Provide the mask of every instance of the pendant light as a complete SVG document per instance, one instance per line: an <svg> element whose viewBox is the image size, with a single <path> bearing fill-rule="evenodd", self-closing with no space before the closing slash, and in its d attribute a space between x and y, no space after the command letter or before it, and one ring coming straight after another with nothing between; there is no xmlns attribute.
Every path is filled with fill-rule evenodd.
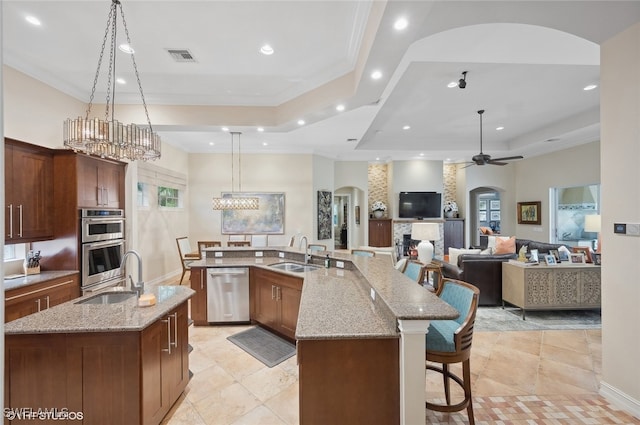
<svg viewBox="0 0 640 425"><path fill-rule="evenodd" d="M255 197L246 197L242 196L241 179L241 153L240 140L241 132L230 132L231 136L231 164L232 184L230 196L223 196L212 199L213 210L257 210L259 207L259 198ZM238 192L234 192L235 188L234 181L235 172L234 165L234 136L237 136L238 144Z"/></svg>
<svg viewBox="0 0 640 425"><path fill-rule="evenodd" d="M138 160L154 160L160 158L161 140L152 128L134 56L122 6L119 0L112 0L93 85L87 110L84 118L68 119L64 122L64 146L74 150L117 160L128 159L133 161ZM120 13L128 47L126 53L130 54L147 121L148 128L144 128L131 124L125 125L115 119L116 58L117 50L117 22L118 8ZM91 109L109 34L111 34L109 45L109 66L107 78L107 89L104 120L97 118L90 118ZM122 45L121 50L125 51Z"/></svg>

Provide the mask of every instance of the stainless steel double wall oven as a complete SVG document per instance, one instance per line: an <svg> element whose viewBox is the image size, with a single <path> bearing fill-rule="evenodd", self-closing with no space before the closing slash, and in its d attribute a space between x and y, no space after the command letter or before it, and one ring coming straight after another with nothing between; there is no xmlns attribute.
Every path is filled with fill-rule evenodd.
<svg viewBox="0 0 640 425"><path fill-rule="evenodd" d="M81 265L82 281L82 294L100 291L112 286L121 285L125 279L125 274L120 268L125 246L125 224L124 211L120 209L79 209L80 221L82 261Z"/></svg>

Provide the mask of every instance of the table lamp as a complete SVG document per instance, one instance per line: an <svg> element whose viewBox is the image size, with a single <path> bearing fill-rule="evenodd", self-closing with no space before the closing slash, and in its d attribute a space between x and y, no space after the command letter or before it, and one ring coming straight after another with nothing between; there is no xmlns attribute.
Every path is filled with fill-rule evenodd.
<svg viewBox="0 0 640 425"><path fill-rule="evenodd" d="M411 230L411 239L421 241L417 247L419 261L424 264L428 264L433 260L434 247L431 241L438 240L440 239L439 223L413 223Z"/></svg>
<svg viewBox="0 0 640 425"><path fill-rule="evenodd" d="M601 227L601 217L599 214L589 215L585 216L585 221L584 232L597 232L597 246L595 252L600 253L601 251L600 235Z"/></svg>

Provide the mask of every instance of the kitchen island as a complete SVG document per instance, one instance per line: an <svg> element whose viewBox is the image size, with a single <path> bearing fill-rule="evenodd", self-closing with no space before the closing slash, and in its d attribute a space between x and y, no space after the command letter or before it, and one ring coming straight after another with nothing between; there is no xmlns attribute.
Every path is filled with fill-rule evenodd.
<svg viewBox="0 0 640 425"><path fill-rule="evenodd" d="M13 415L16 423L21 423L20 415L28 416L34 422L42 423L41 418L82 420L86 423L158 424L185 388L189 378L188 361L188 317L187 300L194 294L190 288L177 286L155 286L146 291L156 296L156 306L138 307L136 295L115 304L91 304L82 302L96 295L79 298L5 324L5 409L5 424Z"/></svg>
<svg viewBox="0 0 640 425"><path fill-rule="evenodd" d="M312 255L310 262L321 266L329 253L331 265L300 273L277 270L280 275L290 277L294 276L302 281L296 320L294 327L298 354L299 374L300 424L329 423L376 423L395 424L424 423L424 388L425 336L430 320L457 318L458 312L433 294L392 267L388 258L366 258L338 252L321 252ZM206 316L199 323L195 316L199 308L206 310L206 271L217 267L250 267L254 273L250 283L251 319L281 333L271 322L261 322L256 303L260 296L260 286L266 286L275 303L285 300L279 295L277 279L268 277L277 272L273 265L288 262L304 263L304 253L294 248L267 247L261 248L206 248L206 259L192 263L191 286L197 291L191 304L196 324L206 325ZM198 300L205 301L205 305L198 306Z"/></svg>

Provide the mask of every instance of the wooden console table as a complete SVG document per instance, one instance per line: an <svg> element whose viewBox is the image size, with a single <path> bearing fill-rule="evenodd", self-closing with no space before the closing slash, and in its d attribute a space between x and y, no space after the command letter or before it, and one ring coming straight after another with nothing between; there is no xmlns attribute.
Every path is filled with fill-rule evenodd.
<svg viewBox="0 0 640 425"><path fill-rule="evenodd" d="M560 264L551 266L543 265L525 265L509 261L502 264L502 305L507 302L518 307L522 308L522 318L525 319L525 310L570 309L601 309L601 274L600 267L591 264L575 265L568 264L564 265Z"/></svg>

